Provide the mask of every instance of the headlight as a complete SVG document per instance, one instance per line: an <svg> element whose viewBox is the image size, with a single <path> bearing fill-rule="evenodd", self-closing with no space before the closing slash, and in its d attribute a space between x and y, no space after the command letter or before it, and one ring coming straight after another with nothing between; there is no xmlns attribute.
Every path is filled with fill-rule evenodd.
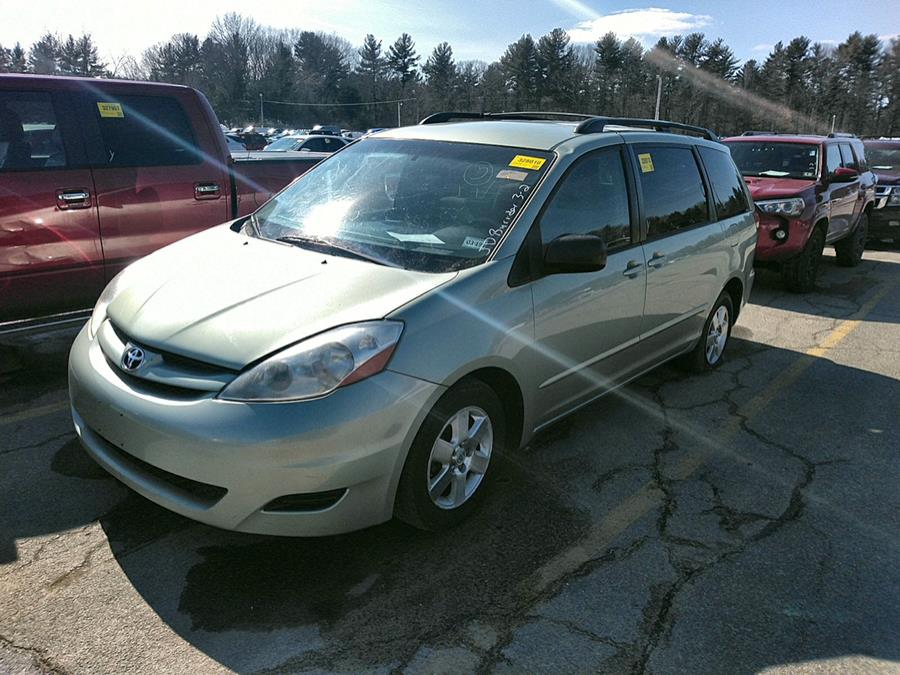
<svg viewBox="0 0 900 675"><path fill-rule="evenodd" d="M122 273L118 273L110 282L101 294L94 307L89 323L89 335L93 338L106 316L108 306L117 293L122 275Z"/></svg>
<svg viewBox="0 0 900 675"><path fill-rule="evenodd" d="M894 186L890 191L890 195L887 204L891 206L896 206L900 205L900 186Z"/></svg>
<svg viewBox="0 0 900 675"><path fill-rule="evenodd" d="M219 398L235 401L288 401L308 399L325 395L342 386L358 381L384 370L396 346L404 325L397 321L373 321L339 327L307 339L272 356L237 377L219 393Z"/></svg>
<svg viewBox="0 0 900 675"><path fill-rule="evenodd" d="M755 204L763 213L793 217L801 216L805 208L805 201L799 197L786 199L778 200L756 201Z"/></svg>

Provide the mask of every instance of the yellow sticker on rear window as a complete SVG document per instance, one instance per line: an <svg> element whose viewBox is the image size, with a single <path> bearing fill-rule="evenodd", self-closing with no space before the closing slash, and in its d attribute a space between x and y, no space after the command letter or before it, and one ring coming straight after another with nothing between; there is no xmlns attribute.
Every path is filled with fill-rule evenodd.
<svg viewBox="0 0 900 675"><path fill-rule="evenodd" d="M649 153L643 153L638 155L639 160L642 173L648 173L654 171L654 167L651 154Z"/></svg>
<svg viewBox="0 0 900 675"><path fill-rule="evenodd" d="M121 104L112 102L97 102L97 105L101 118L124 118L124 113Z"/></svg>
<svg viewBox="0 0 900 675"><path fill-rule="evenodd" d="M508 166L518 168L522 168L534 170L538 170L542 167L546 160L544 158L521 155L517 155L511 161Z"/></svg>

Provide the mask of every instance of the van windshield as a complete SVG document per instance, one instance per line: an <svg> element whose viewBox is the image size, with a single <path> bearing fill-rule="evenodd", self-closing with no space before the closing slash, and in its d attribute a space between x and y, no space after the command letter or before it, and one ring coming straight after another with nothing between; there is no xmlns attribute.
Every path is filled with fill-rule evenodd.
<svg viewBox="0 0 900 675"><path fill-rule="evenodd" d="M738 168L743 176L806 179L815 179L818 173L819 157L818 145L812 144L762 141L758 142L740 141L726 143Z"/></svg>
<svg viewBox="0 0 900 675"><path fill-rule="evenodd" d="M259 237L318 248L332 244L336 251L353 252L388 265L429 272L453 271L479 264L489 256L519 214L551 162L552 153L497 146L422 140L371 139L356 142L319 164L257 211L253 220Z"/></svg>

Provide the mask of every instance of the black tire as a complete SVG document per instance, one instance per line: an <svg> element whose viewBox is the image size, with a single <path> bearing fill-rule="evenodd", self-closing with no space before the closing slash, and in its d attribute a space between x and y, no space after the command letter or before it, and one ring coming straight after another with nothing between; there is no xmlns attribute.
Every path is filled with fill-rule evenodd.
<svg viewBox="0 0 900 675"><path fill-rule="evenodd" d="M838 264L845 267L853 267L858 265L862 261L868 235L868 214L863 212L860 216L856 227L851 234L834 244L836 255L836 259Z"/></svg>
<svg viewBox="0 0 900 675"><path fill-rule="evenodd" d="M395 503L395 517L419 529L437 531L451 528L466 519L480 504L499 470L500 459L505 449L506 432L504 411L498 396L491 388L479 380L471 379L455 385L440 398L423 422L408 453L398 487ZM428 483L437 464L430 461L433 446L453 415L468 407L478 407L488 415L492 430L492 445L487 467L473 493L458 506L442 508L436 504L429 494Z"/></svg>
<svg viewBox="0 0 900 675"><path fill-rule="evenodd" d="M729 292L723 291L714 304L704 324L703 331L699 340L693 350L684 357L683 364L689 370L696 373L704 373L718 368L723 361L724 352L728 344L735 318L733 303ZM708 340L711 336L714 321L721 308L724 308L727 322L724 332L724 341L715 358L711 360L707 350Z"/></svg>
<svg viewBox="0 0 900 675"><path fill-rule="evenodd" d="M825 234L823 228L817 226L811 234L804 249L798 255L782 264L781 271L783 281L786 288L791 292L802 293L810 292L814 289L825 243Z"/></svg>

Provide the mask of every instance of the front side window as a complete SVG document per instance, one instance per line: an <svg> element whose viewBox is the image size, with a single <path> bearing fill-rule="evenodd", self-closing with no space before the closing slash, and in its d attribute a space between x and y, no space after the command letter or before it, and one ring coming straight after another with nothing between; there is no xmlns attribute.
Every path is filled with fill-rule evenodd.
<svg viewBox="0 0 900 675"><path fill-rule="evenodd" d="M313 249L319 248L357 255L388 265L437 273L470 267L486 260L518 217L553 157L552 153L506 147L449 142L371 138L358 142L320 163L255 213L252 219L257 235Z"/></svg>
<svg viewBox="0 0 900 675"><path fill-rule="evenodd" d="M542 242L546 244L560 236L568 234L594 234L602 237L609 249L631 244L630 215L626 180L620 151L617 147L593 152L578 160L562 179L541 217L540 224Z"/></svg>
<svg viewBox="0 0 900 675"><path fill-rule="evenodd" d="M0 171L29 170L37 170L45 168L57 168L66 166L66 155L61 134L50 95L44 92L30 92L0 91Z"/></svg>
<svg viewBox="0 0 900 675"><path fill-rule="evenodd" d="M645 214L649 238L660 237L678 230L709 222L707 199L704 184L692 150L685 147L649 146L635 146L639 169L638 173L642 191Z"/></svg>
<svg viewBox="0 0 900 675"><path fill-rule="evenodd" d="M106 155L106 166L173 166L199 163L202 159L196 147L190 123L179 103L175 99L158 96L122 96L114 97L101 95L94 102L94 109Z"/></svg>
<svg viewBox="0 0 900 675"><path fill-rule="evenodd" d="M729 148L735 163L743 176L806 179L815 179L818 173L819 157L818 145L813 144L760 141L735 141L724 144Z"/></svg>
<svg viewBox="0 0 900 675"><path fill-rule="evenodd" d="M730 218L749 211L749 205L743 180L728 153L707 147L701 147L699 151L711 184L717 216L720 220Z"/></svg>

